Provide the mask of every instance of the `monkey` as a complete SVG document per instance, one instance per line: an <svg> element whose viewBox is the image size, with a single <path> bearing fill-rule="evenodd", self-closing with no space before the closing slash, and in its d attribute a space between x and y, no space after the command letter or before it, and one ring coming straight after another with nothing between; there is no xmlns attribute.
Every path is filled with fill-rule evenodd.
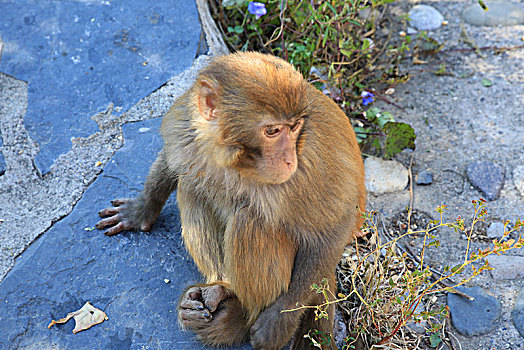
<svg viewBox="0 0 524 350"><path fill-rule="evenodd" d="M333 101L307 82L292 65L274 56L253 52L239 52L216 58L200 72L192 87L174 103L163 119L161 129L164 145L152 166L141 193L135 199L115 199L112 207L99 211L101 219L96 226L110 236L126 230L149 231L171 193L176 190L184 243L206 282L190 286L181 296L178 307L178 321L183 328L193 332L206 345L221 347L250 342L254 349L280 349L290 344L293 349L312 348L311 341L303 336L310 334L328 335L333 333L334 305L328 306L328 317L316 319L313 308L296 307L319 305L326 301L321 294L310 292L311 285L326 278L333 296L336 288L335 269L346 244L357 234L363 221L360 211L365 209L364 167L355 134L346 115ZM337 349L332 340L322 348Z"/></svg>

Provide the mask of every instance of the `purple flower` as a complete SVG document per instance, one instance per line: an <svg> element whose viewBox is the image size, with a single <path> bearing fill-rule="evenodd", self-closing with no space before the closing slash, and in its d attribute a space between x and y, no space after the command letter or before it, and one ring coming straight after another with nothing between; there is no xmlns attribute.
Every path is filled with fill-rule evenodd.
<svg viewBox="0 0 524 350"><path fill-rule="evenodd" d="M370 92L366 91L363 91L361 94L362 99L363 97L363 105L365 106L373 102L373 100L374 94Z"/></svg>
<svg viewBox="0 0 524 350"><path fill-rule="evenodd" d="M251 1L248 5L248 11L252 14L256 15L257 18L259 18L267 13L267 9L265 8L265 4L260 2L255 2Z"/></svg>

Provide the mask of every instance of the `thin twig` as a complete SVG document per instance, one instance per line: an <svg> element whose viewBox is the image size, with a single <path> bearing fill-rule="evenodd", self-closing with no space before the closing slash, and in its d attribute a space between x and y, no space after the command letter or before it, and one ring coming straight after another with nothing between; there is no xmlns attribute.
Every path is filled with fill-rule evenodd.
<svg viewBox="0 0 524 350"><path fill-rule="evenodd" d="M408 223L408 230L411 230L411 224L410 226L412 212L413 210L413 202L414 198L413 191L413 186L412 165L414 156L414 152L412 152L408 169L409 182L410 202L409 206L407 219Z"/></svg>

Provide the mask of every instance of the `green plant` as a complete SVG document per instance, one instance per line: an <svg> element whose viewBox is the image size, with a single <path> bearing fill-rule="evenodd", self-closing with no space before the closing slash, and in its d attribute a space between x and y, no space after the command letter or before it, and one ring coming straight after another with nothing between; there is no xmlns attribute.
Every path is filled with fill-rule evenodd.
<svg viewBox="0 0 524 350"><path fill-rule="evenodd" d="M476 224L483 221L487 213L484 199L473 201L474 212L471 224L467 227L463 218L459 217L454 221L446 222L443 217L447 207L443 204L436 209L440 219L428 221L426 228L414 231L408 227L398 237L382 242L373 213L366 213L366 221L365 230L369 231L368 246L363 248L356 240L353 254L348 254L342 259L338 269L339 293L335 297L329 290L329 286L325 280L312 286L312 292L323 294L325 303L314 306L300 306L287 312L305 308L314 308L316 317L327 317L327 307L332 304L336 304L346 317L351 332L346 340L345 349L351 349L359 339L369 346L380 345L395 349L415 349L424 338L430 346L436 347L444 337L442 333L448 311L447 306L440 302L433 296L448 292L457 292L454 288L463 285L484 271L492 269L485 258L493 254L499 255L524 246L524 239L521 235L516 239L508 239L508 236L524 227L524 223L518 220L510 227L507 220L501 240L493 240L492 246L473 253L470 248L472 235ZM447 266L438 275L423 261L428 247L440 247L436 232L446 227L467 235L467 241L463 261L454 266ZM423 235L423 241L419 257L414 260L399 250L399 240L414 235ZM410 337L405 334L413 333L406 326L412 322L425 324L426 334ZM457 278L459 282L450 282Z"/></svg>

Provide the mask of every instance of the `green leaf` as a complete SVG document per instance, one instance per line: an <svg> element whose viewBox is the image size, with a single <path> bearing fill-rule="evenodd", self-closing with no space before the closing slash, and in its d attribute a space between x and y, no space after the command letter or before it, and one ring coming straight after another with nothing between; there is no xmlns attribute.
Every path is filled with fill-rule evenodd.
<svg viewBox="0 0 524 350"><path fill-rule="evenodd" d="M387 137L385 143L385 158L391 158L405 149L415 149L415 142L416 136L414 131L412 127L408 124L400 122L389 122L384 125L384 131Z"/></svg>
<svg viewBox="0 0 524 350"><path fill-rule="evenodd" d="M483 78L481 82L484 87L490 87L494 84L491 82L492 81L486 78Z"/></svg>
<svg viewBox="0 0 524 350"><path fill-rule="evenodd" d="M386 124L389 122L394 122L394 118L392 114L389 112L384 112L377 115L377 122L380 128L383 128L385 124Z"/></svg>
<svg viewBox="0 0 524 350"><path fill-rule="evenodd" d="M485 12L486 10L487 12L488 8L483 0L478 0L478 2L481 7Z"/></svg>
<svg viewBox="0 0 524 350"><path fill-rule="evenodd" d="M373 122L373 121L376 116L376 115L380 113L380 110L376 107L370 107L366 112L366 119Z"/></svg>
<svg viewBox="0 0 524 350"><path fill-rule="evenodd" d="M244 30L242 26L236 25L238 26L232 27L227 27L227 31L230 33L234 33L239 34L243 33Z"/></svg>
<svg viewBox="0 0 524 350"><path fill-rule="evenodd" d="M439 333L433 333L430 337L430 346L434 348L436 348L442 341L440 337Z"/></svg>
<svg viewBox="0 0 524 350"><path fill-rule="evenodd" d="M457 264L459 265L455 265L452 269L451 267L451 270L454 274L456 272L463 267L462 264Z"/></svg>

